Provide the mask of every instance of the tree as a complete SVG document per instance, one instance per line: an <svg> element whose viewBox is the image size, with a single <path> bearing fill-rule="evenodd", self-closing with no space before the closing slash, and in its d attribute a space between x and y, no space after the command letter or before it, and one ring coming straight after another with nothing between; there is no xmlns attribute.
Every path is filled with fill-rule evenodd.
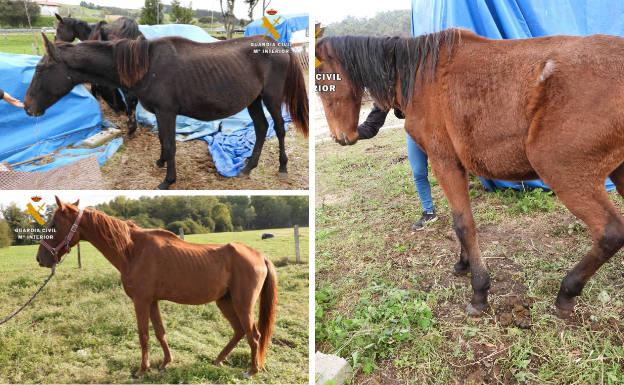
<svg viewBox="0 0 624 385"><path fill-rule="evenodd" d="M11 0L0 0L0 25L18 26L22 26L26 27L30 24L34 24L38 19L40 15L40 8L36 3ZM28 14L26 11L27 8Z"/></svg>
<svg viewBox="0 0 624 385"><path fill-rule="evenodd" d="M233 34L234 27L236 20L233 12L235 3L235 0L226 0L226 7L224 10L223 1L224 0L220 0L221 12L223 16L223 21L227 39L231 39Z"/></svg>
<svg viewBox="0 0 624 385"><path fill-rule="evenodd" d="M212 218L215 223L215 232L229 232L233 231L233 228L231 216L229 208L225 203L219 203L213 207L212 214Z"/></svg>
<svg viewBox="0 0 624 385"><path fill-rule="evenodd" d="M179 0L173 0L171 4L171 15L175 23L185 24L189 24L192 22L194 13L192 9L192 3L190 3L188 8L181 5Z"/></svg>
<svg viewBox="0 0 624 385"><path fill-rule="evenodd" d="M157 24L161 24L164 22L163 5L159 0L145 0L144 6L141 10L141 14L140 18L142 24L153 25Z"/></svg>
<svg viewBox="0 0 624 385"><path fill-rule="evenodd" d="M259 1L260 0L244 0L244 1L248 6L248 16L250 21L253 21L253 14L254 8L255 8Z"/></svg>
<svg viewBox="0 0 624 385"><path fill-rule="evenodd" d="M3 219L0 219L0 248L5 248L11 246L12 240L12 234L11 229L7 221Z"/></svg>

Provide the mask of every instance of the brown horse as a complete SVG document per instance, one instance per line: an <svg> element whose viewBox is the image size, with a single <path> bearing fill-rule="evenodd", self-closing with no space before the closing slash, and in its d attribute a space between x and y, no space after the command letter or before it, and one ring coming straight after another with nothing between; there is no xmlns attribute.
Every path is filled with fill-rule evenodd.
<svg viewBox="0 0 624 385"><path fill-rule="evenodd" d="M159 310L158 300L166 300L183 304L199 305L214 301L234 329L234 335L215 360L215 365L220 365L242 337L246 336L251 349L251 367L248 373L252 375L264 366L265 356L274 326L277 300L277 278L274 264L259 252L245 245L236 243L204 245L185 242L169 231L157 229L143 229L128 221L118 220L94 209L78 210L78 203L68 204L61 201L56 197L58 207L52 217L51 228L55 229L54 236L50 243L42 242L36 257L41 266L54 267L68 251L82 239L90 242L119 270L124 290L134 303L142 355L139 376L149 369L148 329L150 320L164 353L162 369L172 360ZM259 321L257 327L254 321L253 307L260 296Z"/></svg>
<svg viewBox="0 0 624 385"><path fill-rule="evenodd" d="M316 56L322 62L316 72L340 74L341 81L320 80L318 84L336 86L336 91L320 94L333 138L342 145L353 144L358 140L357 123L363 92L367 90L378 105L386 109L400 108L406 116L405 129L428 155L433 170L450 205L461 250L454 272L461 274L471 273L473 295L467 311L475 316L486 309L490 278L480 254L468 191L468 173L496 179L521 180L541 178L549 185L567 208L590 228L593 242L591 250L563 279L556 301L557 313L565 318L573 312L576 299L591 276L624 245L624 220L604 189L604 178L611 177L620 195L624 195L624 115L621 104L624 93L624 39L599 35L587 37L556 36L519 40L490 40L463 30L453 29L414 38L329 37L316 42Z"/></svg>

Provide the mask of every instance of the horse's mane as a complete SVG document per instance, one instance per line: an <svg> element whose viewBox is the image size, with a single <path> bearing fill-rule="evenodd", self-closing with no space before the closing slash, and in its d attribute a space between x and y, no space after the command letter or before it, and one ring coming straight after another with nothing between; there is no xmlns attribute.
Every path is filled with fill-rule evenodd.
<svg viewBox="0 0 624 385"><path fill-rule="evenodd" d="M113 56L115 65L118 72L121 85L127 87L133 86L143 78L149 69L149 41L140 35L136 40L125 39L121 39L114 42L113 47Z"/></svg>
<svg viewBox="0 0 624 385"><path fill-rule="evenodd" d="M115 218L97 210L91 210L93 209L87 211L92 214L94 230L112 247L124 253L132 243L131 230L137 228L136 224L131 221L127 221Z"/></svg>
<svg viewBox="0 0 624 385"><path fill-rule="evenodd" d="M460 38L460 29L448 29L443 31L414 37L382 37L360 36L345 36L325 37L318 44L319 49L336 59L345 70L354 86L360 89L366 89L380 106L385 109L393 108L397 104L395 86L400 80L401 103L403 108L413 97L415 79L418 71L424 71L425 79L430 79L434 77L441 47L445 45L450 55L453 48Z"/></svg>

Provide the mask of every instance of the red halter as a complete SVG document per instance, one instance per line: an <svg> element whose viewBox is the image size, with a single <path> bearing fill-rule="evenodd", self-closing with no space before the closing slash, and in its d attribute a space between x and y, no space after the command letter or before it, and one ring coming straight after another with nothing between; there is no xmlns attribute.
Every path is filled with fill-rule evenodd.
<svg viewBox="0 0 624 385"><path fill-rule="evenodd" d="M43 246L52 254L55 259L55 263L60 262L58 257L58 253L65 248L68 253L70 250L70 244L71 240L77 231L81 218L83 214L83 209L80 209L79 213L70 229L69 233L67 235L61 243L55 247L50 246L45 240L41 240L40 243Z"/></svg>

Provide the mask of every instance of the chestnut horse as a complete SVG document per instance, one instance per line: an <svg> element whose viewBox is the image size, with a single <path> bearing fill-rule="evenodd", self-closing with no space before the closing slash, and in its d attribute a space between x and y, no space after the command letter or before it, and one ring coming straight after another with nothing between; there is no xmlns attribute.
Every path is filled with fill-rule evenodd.
<svg viewBox="0 0 624 385"><path fill-rule="evenodd" d="M143 229L128 221L119 220L93 209L78 210L78 202L71 204L62 202L56 197L57 208L53 215L50 226L54 229L54 238L48 242L42 241L36 257L41 266L54 267L69 250L81 240L86 240L101 252L121 274L121 281L126 294L133 300L142 354L139 376L149 369L148 329L150 320L164 353L162 369L172 360L158 304L161 299L183 304L198 305L216 301L218 307L234 329L234 335L214 361L216 365L220 365L242 337L246 335L251 351L251 367L248 373L252 375L264 366L265 356L274 326L277 301L277 276L272 262L256 250L238 243L202 245L185 242L169 231L157 229ZM253 310L258 297L260 298L259 321L257 327L254 321Z"/></svg>
<svg viewBox="0 0 624 385"><path fill-rule="evenodd" d="M473 294L466 312L476 316L486 309L490 278L481 256L468 194L468 173L494 179L521 180L541 178L549 185L566 207L589 227L593 242L591 250L563 279L555 302L558 315L565 318L574 311L575 300L592 275L624 245L624 220L604 189L604 180L610 177L624 196L624 115L620 100L624 95L624 40L618 37L598 35L587 37L558 36L512 40L489 40L464 30L451 29L414 38L384 37L327 37L316 42L316 56L321 62L316 72L340 74L341 81L321 80L317 84L336 86L335 91L320 94L332 137L342 145L354 144L358 140L357 125L363 92L367 90L378 105L385 109L400 108L406 116L405 129L428 155L432 169L449 203L461 249L455 272L463 275L470 271Z"/></svg>

